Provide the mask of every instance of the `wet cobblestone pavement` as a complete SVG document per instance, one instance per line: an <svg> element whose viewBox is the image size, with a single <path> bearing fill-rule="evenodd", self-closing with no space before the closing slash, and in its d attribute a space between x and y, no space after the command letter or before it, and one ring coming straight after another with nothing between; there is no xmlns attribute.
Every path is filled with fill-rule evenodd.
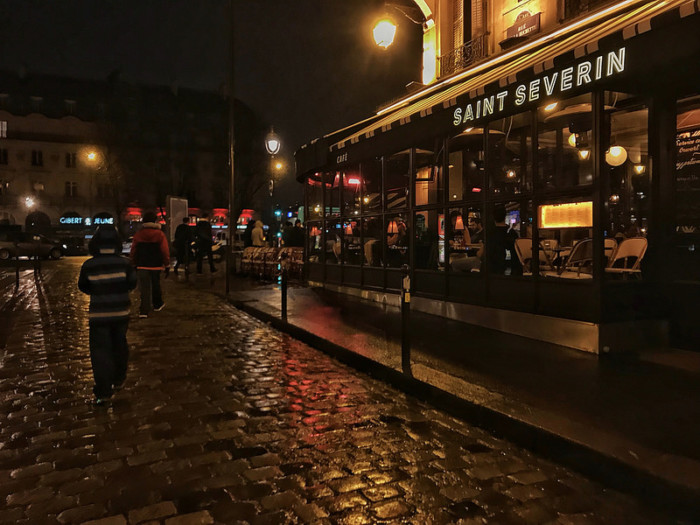
<svg viewBox="0 0 700 525"><path fill-rule="evenodd" d="M0 341L0 524L89 523L112 525L144 523L174 525L221 523L279 524L283 523L536 524L587 524L668 523L673 522L633 500L494 437L337 362L233 308L213 294L171 279L164 283L166 308L147 319L133 319L130 326L131 363L126 385L108 408L90 406L92 381L88 352L87 299L75 286L82 257L46 264L38 287L28 271L18 292L0 278L3 337Z"/></svg>

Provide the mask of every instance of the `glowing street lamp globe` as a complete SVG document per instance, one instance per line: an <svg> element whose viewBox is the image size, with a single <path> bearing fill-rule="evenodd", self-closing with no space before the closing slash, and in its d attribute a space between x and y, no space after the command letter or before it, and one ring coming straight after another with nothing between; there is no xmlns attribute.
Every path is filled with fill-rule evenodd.
<svg viewBox="0 0 700 525"><path fill-rule="evenodd" d="M375 26L373 30L373 35L375 42L377 45L386 49L393 43L397 28L395 24L388 19L381 19Z"/></svg>
<svg viewBox="0 0 700 525"><path fill-rule="evenodd" d="M280 151L281 147L281 142L278 136L277 136L272 129L267 135L265 139L265 145L267 152L271 155L275 155Z"/></svg>

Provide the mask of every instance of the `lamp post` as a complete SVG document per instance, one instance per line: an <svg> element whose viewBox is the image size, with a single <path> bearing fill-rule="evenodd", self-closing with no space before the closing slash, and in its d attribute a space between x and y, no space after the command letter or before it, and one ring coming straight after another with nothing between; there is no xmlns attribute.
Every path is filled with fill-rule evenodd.
<svg viewBox="0 0 700 525"><path fill-rule="evenodd" d="M271 130L265 137L265 146L266 150L271 157L271 167L279 171L283 168L281 162L274 163L274 157L281 149L281 142L278 135L275 133L272 127ZM271 176L269 184L269 193L271 197L274 190L274 171L271 171Z"/></svg>
<svg viewBox="0 0 700 525"><path fill-rule="evenodd" d="M94 185L95 171L99 168L98 163L99 156L97 151L93 149L89 149L89 150L85 152L85 163L90 167L89 190L89 215L92 220L93 215L94 193Z"/></svg>
<svg viewBox="0 0 700 525"><path fill-rule="evenodd" d="M229 0L230 36L229 98L229 159L230 173L229 196L228 225L228 241L226 259L226 266L225 289L227 298L230 291L230 286L233 257L233 247L237 223L235 213L235 164L234 160L235 142L234 110L235 102L235 56L234 47L235 21L234 10L235 0Z"/></svg>

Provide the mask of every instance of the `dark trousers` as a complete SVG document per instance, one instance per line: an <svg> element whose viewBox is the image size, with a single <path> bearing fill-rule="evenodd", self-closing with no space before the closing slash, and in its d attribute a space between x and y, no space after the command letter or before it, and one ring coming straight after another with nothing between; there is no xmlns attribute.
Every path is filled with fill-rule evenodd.
<svg viewBox="0 0 700 525"><path fill-rule="evenodd" d="M96 397L107 398L113 394L113 385L122 383L126 377L129 353L126 335L128 327L128 319L110 322L90 322L89 343L91 361L95 384L93 390Z"/></svg>
<svg viewBox="0 0 700 525"><path fill-rule="evenodd" d="M197 272L202 274L202 265L204 257L208 257L208 260L210 271L214 271L215 269L212 252L212 244L205 244L203 245L198 245L197 254Z"/></svg>
<svg viewBox="0 0 700 525"><path fill-rule="evenodd" d="M185 246L176 246L176 256L177 260L174 269L177 271L180 266L183 265L187 268L189 263L189 259L188 248Z"/></svg>
<svg viewBox="0 0 700 525"><path fill-rule="evenodd" d="M160 280L160 270L153 270L137 269L137 276L140 293L140 314L148 314L154 308L158 308L163 305L162 294Z"/></svg>

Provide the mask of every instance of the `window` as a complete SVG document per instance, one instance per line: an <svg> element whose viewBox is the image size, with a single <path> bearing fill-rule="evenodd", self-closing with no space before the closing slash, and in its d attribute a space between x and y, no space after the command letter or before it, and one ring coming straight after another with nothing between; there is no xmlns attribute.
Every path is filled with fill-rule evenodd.
<svg viewBox="0 0 700 525"><path fill-rule="evenodd" d="M528 112L501 119L488 125L488 156L487 165L490 178L491 194L498 197L518 195L531 191L532 187L532 144L530 118L532 114Z"/></svg>
<svg viewBox="0 0 700 525"><path fill-rule="evenodd" d="M78 187L77 182L66 182L65 185L65 197L74 198L78 196Z"/></svg>
<svg viewBox="0 0 700 525"><path fill-rule="evenodd" d="M326 264L338 264L342 261L343 243L342 220L332 220L326 222L325 241L325 260Z"/></svg>
<svg viewBox="0 0 700 525"><path fill-rule="evenodd" d="M484 187L484 130L480 128L467 128L459 134L451 138L449 142L449 201L455 201L473 199L479 196Z"/></svg>
<svg viewBox="0 0 700 525"><path fill-rule="evenodd" d="M64 100L65 104L66 113L70 115L74 115L75 113L77 104L75 100L72 100L66 99Z"/></svg>
<svg viewBox="0 0 700 525"><path fill-rule="evenodd" d="M426 145L415 150L415 180L414 185L415 205L420 206L439 203L443 201L443 163L444 155L443 146L444 142L438 139L431 143Z"/></svg>
<svg viewBox="0 0 700 525"><path fill-rule="evenodd" d="M593 248L592 237L593 215L593 202L589 200L583 200L560 199L546 202L538 207L539 261L539 273L549 278L588 279L592 278L593 262ZM525 264L525 272L532 271L535 265Z"/></svg>
<svg viewBox="0 0 700 525"><path fill-rule="evenodd" d="M320 262L322 251L322 223L318 222L310 222L307 223L307 230L308 234L307 241L307 253L309 262Z"/></svg>
<svg viewBox="0 0 700 525"><path fill-rule="evenodd" d="M414 215L415 235L414 247L415 255L415 268L419 269L436 270L440 268L444 268L444 234L441 240L439 235L440 227L440 221L443 220L443 215L438 210L419 211Z"/></svg>
<svg viewBox="0 0 700 525"><path fill-rule="evenodd" d="M386 266L393 268L401 268L404 264L408 264L408 257L409 233L404 214L386 215L386 226L385 239Z"/></svg>
<svg viewBox="0 0 700 525"><path fill-rule="evenodd" d="M408 197L409 178L410 150L407 149L385 158L385 206L386 210L393 210L406 208L408 204L407 195Z"/></svg>
<svg viewBox="0 0 700 525"><path fill-rule="evenodd" d="M360 215L361 203L361 199L362 179L359 165L351 165L344 168L340 173L342 181L343 213L344 217L353 217Z"/></svg>
<svg viewBox="0 0 700 525"><path fill-rule="evenodd" d="M67 152L65 155L65 164L66 168L75 168L76 166L76 153L74 152Z"/></svg>
<svg viewBox="0 0 700 525"><path fill-rule="evenodd" d="M381 240L382 236L382 221L380 216L366 217L362 221L362 231L364 264L373 267L381 267L383 259L382 246Z"/></svg>
<svg viewBox="0 0 700 525"><path fill-rule="evenodd" d="M32 166L36 166L38 167L43 166L43 154L41 150L32 150L31 160L31 164Z"/></svg>
<svg viewBox="0 0 700 525"><path fill-rule="evenodd" d="M447 252L447 262L451 271L458 273L473 273L480 272L483 258L484 229L481 205L475 204L470 206L450 208L448 218L442 228L444 238L443 242L444 248Z"/></svg>
<svg viewBox="0 0 700 525"><path fill-rule="evenodd" d="M322 173L317 173L307 179L308 211L307 217L311 220L319 219L323 217L322 211L323 201L323 190Z"/></svg>
<svg viewBox="0 0 700 525"><path fill-rule="evenodd" d="M7 165L8 163L8 151L6 148L2 148L1 150L0 148L0 165Z"/></svg>
<svg viewBox="0 0 700 525"><path fill-rule="evenodd" d="M9 183L8 181L0 180L0 197L1 195L5 195L8 193Z"/></svg>
<svg viewBox="0 0 700 525"><path fill-rule="evenodd" d="M0 121L0 138L7 138L7 121Z"/></svg>
<svg viewBox="0 0 700 525"><path fill-rule="evenodd" d="M373 213L381 209L382 199L382 164L380 159L375 159L377 158L362 162L361 169L363 186L362 199L362 209L363 213Z"/></svg>
<svg viewBox="0 0 700 525"><path fill-rule="evenodd" d="M111 197L114 195L112 186L109 184L98 184L97 187L97 197L100 198L106 198Z"/></svg>
<svg viewBox="0 0 700 525"><path fill-rule="evenodd" d="M591 95L587 94L543 107L538 110L538 165L538 184L546 190L573 188L592 184L593 176L592 152L594 147L592 129Z"/></svg>
<svg viewBox="0 0 700 525"><path fill-rule="evenodd" d="M340 172L328 172L324 174L324 195L325 217L340 217Z"/></svg>

